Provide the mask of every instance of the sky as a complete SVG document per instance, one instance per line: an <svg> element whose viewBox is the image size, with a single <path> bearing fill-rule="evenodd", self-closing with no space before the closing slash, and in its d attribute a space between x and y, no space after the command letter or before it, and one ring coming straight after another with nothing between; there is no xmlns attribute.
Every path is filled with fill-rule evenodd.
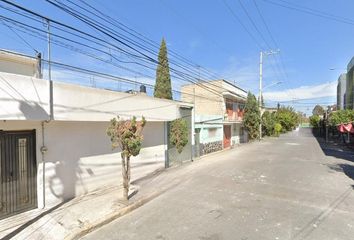
<svg viewBox="0 0 354 240"><path fill-rule="evenodd" d="M220 76L257 95L259 83L259 56L261 50L281 50L276 54L263 56L263 77L264 97L267 106L276 106L277 102L294 107L299 110L309 114L317 103L327 105L335 103L337 79L341 73L346 71L347 64L354 55L354 20L352 13L354 0L313 0L309 1L299 0L177 0L132 0L128 1L118 0L86 0L92 5L141 34L158 43L164 38L169 51L174 51L205 69ZM151 83L151 78L130 73L114 68L110 65L96 62L88 57L53 45L52 50L52 60L71 64ZM2 35L0 48L12 50L31 55L35 54L33 48L47 56L47 43L17 31L16 33L1 21L0 28ZM15 2L32 10L96 35L99 33L42 0L31 1L17 0ZM294 4L348 19L347 24L282 7L273 3L282 4ZM172 78L174 88L178 88L182 83L177 79ZM92 80L78 78L78 81L87 81L87 85L92 84ZM9 13L2 9L0 15L9 17ZM53 73L64 76L63 71ZM148 75L153 76L155 71L151 70ZM146 70L136 67L140 72ZM60 0L66 4L67 0ZM20 37L25 39L26 43ZM266 24L262 20L261 15Z"/></svg>

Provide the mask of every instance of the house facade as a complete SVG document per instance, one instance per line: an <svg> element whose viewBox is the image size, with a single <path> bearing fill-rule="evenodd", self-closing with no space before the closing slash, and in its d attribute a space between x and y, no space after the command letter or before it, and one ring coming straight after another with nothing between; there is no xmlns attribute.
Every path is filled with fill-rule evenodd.
<svg viewBox="0 0 354 240"><path fill-rule="evenodd" d="M65 83L53 82L51 90L48 80L39 78L38 65L37 59L19 55L17 61L14 53L7 54L3 52L0 56L0 115L0 178L1 182L0 191L0 219L31 209L49 207L71 198L94 191L103 187L117 186L121 182L120 155L120 149L112 150L110 141L106 134L107 129L110 119L119 116L123 119L129 119L133 116L146 117L147 123L143 131L144 139L140 154L132 159L132 177L164 167L168 145L167 130L167 123L175 119L193 116L193 105L181 102L150 97L143 93L127 93L87 87ZM50 101L50 94L52 90L53 101ZM192 130L193 121L189 126ZM11 65L12 61L16 66Z"/></svg>
<svg viewBox="0 0 354 240"><path fill-rule="evenodd" d="M231 147L240 143L247 141L247 134L243 128L242 123L247 92L240 88L224 80L216 80L212 81L205 81L194 84L186 85L182 86L181 91L182 101L194 103L195 109L195 151L197 155L203 155L212 152Z"/></svg>

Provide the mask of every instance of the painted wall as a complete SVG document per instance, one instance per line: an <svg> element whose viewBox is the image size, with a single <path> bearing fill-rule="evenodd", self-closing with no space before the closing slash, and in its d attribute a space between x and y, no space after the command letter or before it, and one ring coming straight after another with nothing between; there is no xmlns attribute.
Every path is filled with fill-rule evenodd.
<svg viewBox="0 0 354 240"><path fill-rule="evenodd" d="M0 121L0 130L25 130L36 129L36 134L37 171L38 203L39 207L43 207L43 156L45 161L45 201L48 208L66 199L88 193L103 187L118 186L121 182L120 154L118 150L112 150L109 139L106 135L105 131L109 122L89 122L55 121L48 123L44 123L44 145L48 148L48 152L42 156L40 149L43 144L41 122L37 121ZM143 132L144 137L143 148L139 156L132 158L132 181L146 174L164 166L164 156L166 148L164 134L164 122L148 122Z"/></svg>
<svg viewBox="0 0 354 240"><path fill-rule="evenodd" d="M37 59L23 56L5 51L0 50L0 72L14 73L15 74L30 76L36 76L38 70L37 67Z"/></svg>
<svg viewBox="0 0 354 240"><path fill-rule="evenodd" d="M231 132L231 145L240 144L241 140L241 124L239 123L234 123L233 125L232 123Z"/></svg>
<svg viewBox="0 0 354 240"><path fill-rule="evenodd" d="M118 115L124 118L130 118L133 116L143 116L149 121L169 121L181 117L180 107L185 106L192 107L193 105L171 100L153 98L142 94L132 94L87 87L71 84L54 82L53 87L54 115L54 120L77 121L108 121L112 118ZM49 119L49 81L30 77L12 74L0 73L0 119L15 120L45 120Z"/></svg>
<svg viewBox="0 0 354 240"><path fill-rule="evenodd" d="M208 143L212 142L221 141L223 140L223 129L222 125L203 125L200 131L200 143ZM216 129L215 136L210 137L212 136L209 135L209 129Z"/></svg>

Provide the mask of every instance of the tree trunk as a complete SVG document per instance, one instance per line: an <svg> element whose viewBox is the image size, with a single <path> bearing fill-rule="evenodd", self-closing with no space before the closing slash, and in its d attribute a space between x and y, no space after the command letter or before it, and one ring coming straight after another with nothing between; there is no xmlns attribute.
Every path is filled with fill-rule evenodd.
<svg viewBox="0 0 354 240"><path fill-rule="evenodd" d="M122 160L122 168L123 186L123 196L124 200L128 200L129 185L130 177L129 175L128 177L128 169L129 157L127 157L123 152L121 156ZM130 169L130 166L129 167Z"/></svg>

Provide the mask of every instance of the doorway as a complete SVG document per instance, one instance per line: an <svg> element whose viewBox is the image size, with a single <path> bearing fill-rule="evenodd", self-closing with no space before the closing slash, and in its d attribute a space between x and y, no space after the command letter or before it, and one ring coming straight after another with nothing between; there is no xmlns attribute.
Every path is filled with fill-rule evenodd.
<svg viewBox="0 0 354 240"><path fill-rule="evenodd" d="M29 131L0 131L0 210L0 219L8 217L37 207L37 177L36 154L36 147L35 130Z"/></svg>

